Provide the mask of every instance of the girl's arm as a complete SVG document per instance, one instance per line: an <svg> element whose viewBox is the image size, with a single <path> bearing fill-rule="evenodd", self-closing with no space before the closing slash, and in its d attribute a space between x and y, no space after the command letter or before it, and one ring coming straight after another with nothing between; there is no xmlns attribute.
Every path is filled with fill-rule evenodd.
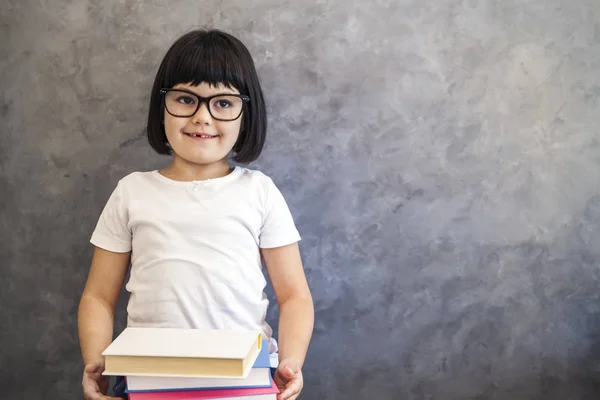
<svg viewBox="0 0 600 400"><path fill-rule="evenodd" d="M314 321L314 311L312 298L305 275L299 250L298 244L294 243L286 246L274 248L262 248L262 254L274 291L279 307L279 329L278 333L279 353L279 360L297 363L297 368L302 368L312 334Z"/></svg>
<svg viewBox="0 0 600 400"><path fill-rule="evenodd" d="M94 253L88 278L80 302L78 312L78 326L79 338L84 366L96 363L105 364L101 353L111 342L113 338L114 320L114 310L129 266L130 252L124 253L115 253L96 247Z"/></svg>

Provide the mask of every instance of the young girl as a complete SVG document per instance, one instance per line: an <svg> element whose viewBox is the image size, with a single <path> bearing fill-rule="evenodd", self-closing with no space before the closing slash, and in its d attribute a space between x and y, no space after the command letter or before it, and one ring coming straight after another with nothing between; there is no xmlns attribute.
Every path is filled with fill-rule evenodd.
<svg viewBox="0 0 600 400"><path fill-rule="evenodd" d="M101 375L105 366L101 353L113 339L114 311L129 265L132 269L126 287L129 293L127 326L259 330L268 341L275 381L281 390L278 399L297 399L303 385L302 368L313 329L313 303L304 273L298 246L300 238L285 200L270 178L258 171L231 165L227 159L243 164L258 159L265 141L267 122L264 99L253 61L246 47L231 35L215 30L198 30L184 35L173 44L160 65L151 94L147 130L149 143L157 153L172 156L165 169L130 174L119 181L103 210L91 238L95 249L87 282L79 305L78 326L84 369L82 382L85 399L118 399L106 396L109 379ZM268 301L263 291L266 281L262 271L262 260L266 266L280 310L278 342L272 337L272 330L265 320ZM115 386L115 395L125 398L121 377Z"/></svg>

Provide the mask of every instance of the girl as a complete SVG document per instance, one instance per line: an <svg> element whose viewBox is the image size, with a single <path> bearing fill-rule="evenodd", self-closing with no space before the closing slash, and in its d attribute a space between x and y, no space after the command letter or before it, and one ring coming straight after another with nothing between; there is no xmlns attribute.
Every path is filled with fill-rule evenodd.
<svg viewBox="0 0 600 400"><path fill-rule="evenodd" d="M312 333L314 313L312 298L306 280L298 247L299 235L285 200L270 178L258 171L230 165L228 158L238 163L249 163L259 157L265 140L267 124L265 103L253 61L246 47L236 38L217 30L197 30L184 35L173 44L160 65L151 94L147 130L149 144L158 153L172 156L169 165L161 170L133 173L120 180L107 202L90 240L95 247L87 282L79 305L78 326L84 369L82 382L84 395L87 400L119 399L107 396L108 378L102 375L104 363L101 353L113 339L114 311L129 265L132 269L126 287L130 294L127 309L127 326L260 330L269 343L274 378L281 391L278 399L297 399L303 385L302 367ZM266 282L262 269L262 260L266 266L280 310L278 344L265 320L268 302L263 292ZM116 395L125 398L121 377L113 389Z"/></svg>

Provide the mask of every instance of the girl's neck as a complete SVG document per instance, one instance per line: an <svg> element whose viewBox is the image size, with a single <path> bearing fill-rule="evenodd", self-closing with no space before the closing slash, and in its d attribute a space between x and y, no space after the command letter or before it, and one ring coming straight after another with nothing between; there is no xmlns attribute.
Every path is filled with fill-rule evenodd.
<svg viewBox="0 0 600 400"><path fill-rule="evenodd" d="M203 165L190 163L177 157L174 157L170 164L165 168L159 171L164 176L173 180L180 181L198 181L218 178L223 177L231 173L233 169L225 159L215 163Z"/></svg>

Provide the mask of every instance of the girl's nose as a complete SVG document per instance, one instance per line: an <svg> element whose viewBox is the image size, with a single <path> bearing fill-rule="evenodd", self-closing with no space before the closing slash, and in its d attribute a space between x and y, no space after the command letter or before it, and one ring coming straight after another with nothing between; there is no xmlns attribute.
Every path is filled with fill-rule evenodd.
<svg viewBox="0 0 600 400"><path fill-rule="evenodd" d="M197 111L192 117L193 118L192 122L196 124L196 123L205 124L207 125L211 123L212 119L208 107L208 103L204 102L202 102L199 107Z"/></svg>

